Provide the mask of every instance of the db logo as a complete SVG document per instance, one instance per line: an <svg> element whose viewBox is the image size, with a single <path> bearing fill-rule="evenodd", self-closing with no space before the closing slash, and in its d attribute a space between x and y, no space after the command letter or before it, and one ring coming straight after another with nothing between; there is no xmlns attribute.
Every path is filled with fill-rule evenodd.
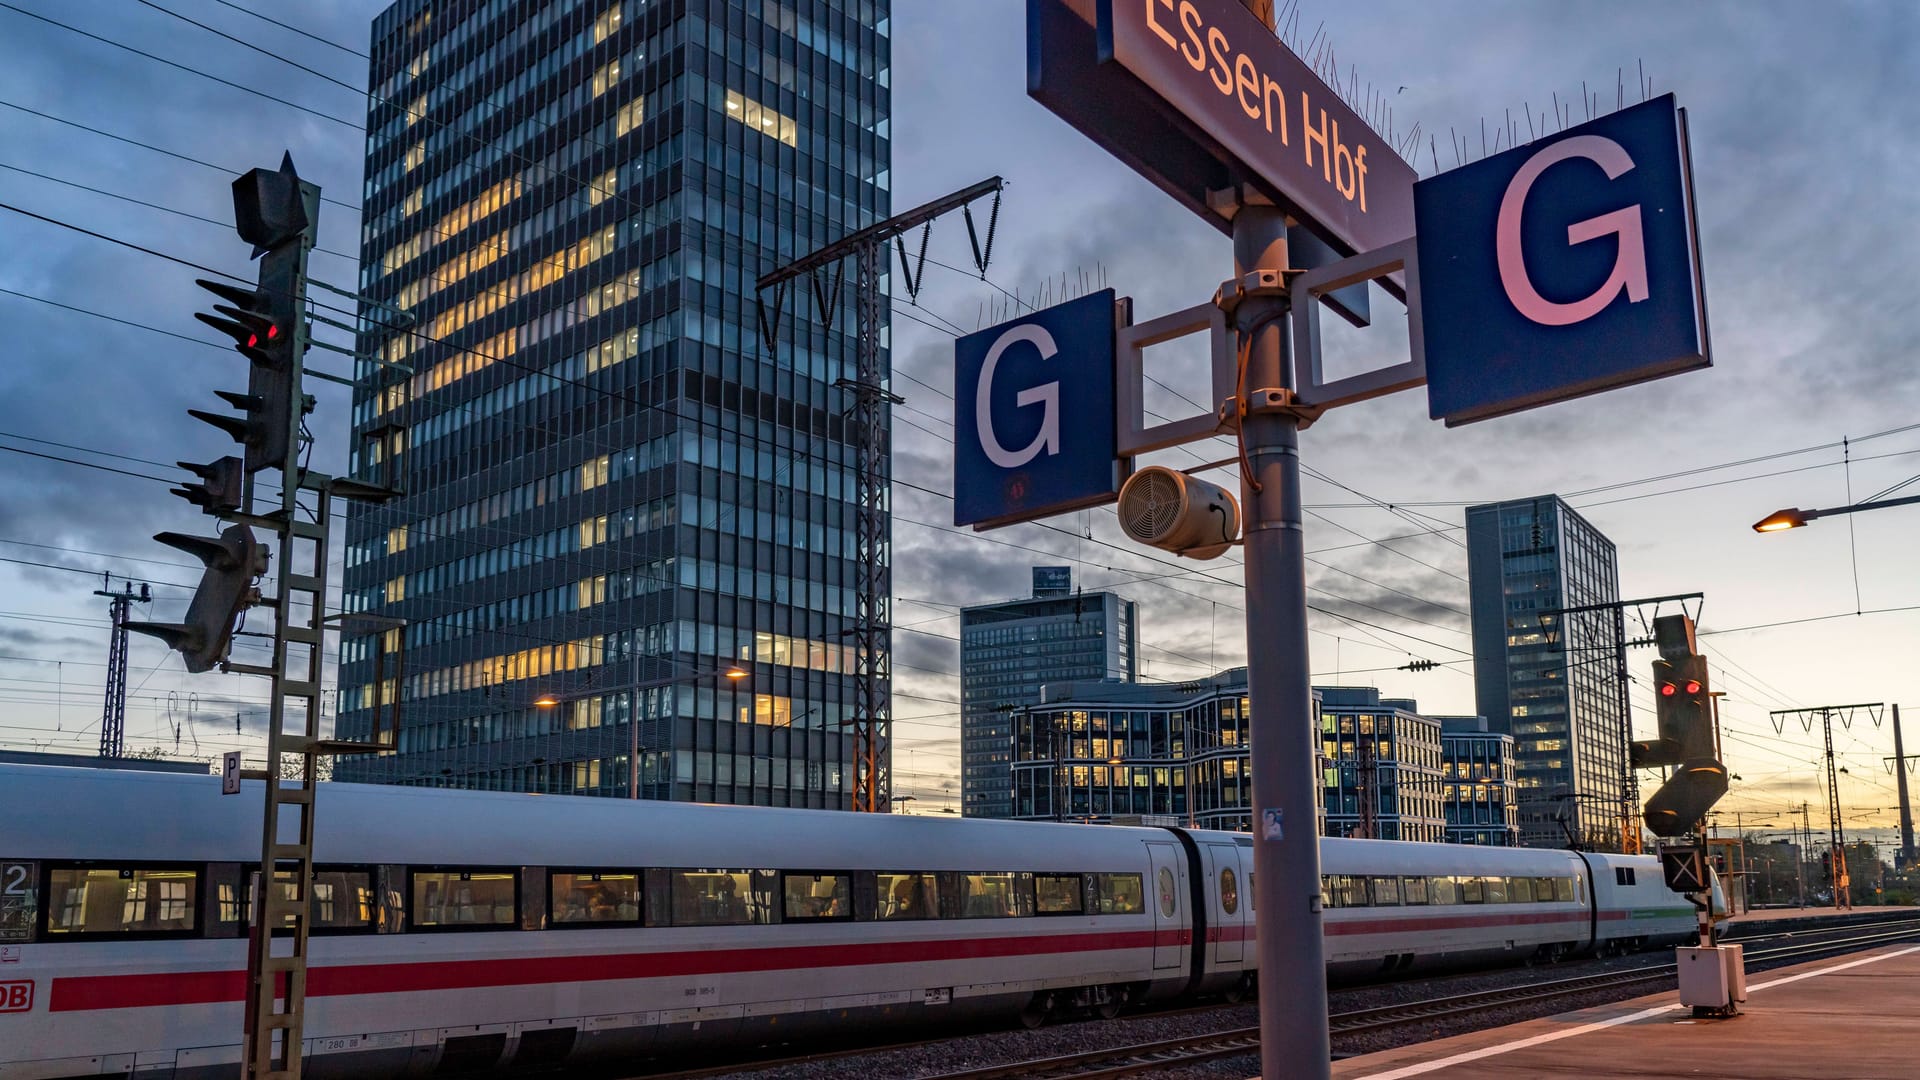
<svg viewBox="0 0 1920 1080"><path fill-rule="evenodd" d="M34 983L30 981L0 981L0 1013L22 1012L31 1011L33 1001Z"/></svg>

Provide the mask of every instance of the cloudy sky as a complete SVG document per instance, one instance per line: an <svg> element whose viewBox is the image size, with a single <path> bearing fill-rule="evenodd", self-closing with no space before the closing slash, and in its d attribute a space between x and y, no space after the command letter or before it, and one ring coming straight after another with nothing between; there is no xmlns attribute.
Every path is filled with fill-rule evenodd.
<svg viewBox="0 0 1920 1080"><path fill-rule="evenodd" d="M1307 0L1301 35L1330 35L1342 67L1392 97L1396 126L1438 133L1438 148L1417 154L1421 175L1456 165L1450 130L1478 157L1479 130L1592 93L1636 101L1641 71L1689 108L1715 353L1714 369L1456 430L1429 421L1419 391L1336 411L1305 434L1315 605L1312 664L1320 683L1373 684L1439 713L1473 711L1462 519L1467 504L1553 492L1566 496L1620 545L1624 596L1704 592L1701 630L1724 699L1727 758L1742 780L1722 806L1771 823L1803 799L1822 804L1818 731L1774 730L1769 709L1920 699L1920 586L1912 539L1920 508L1884 510L1761 538L1748 525L1773 508L1855 502L1920 473L1920 309L1906 278L1920 256L1920 100L1912 92L1920 10L1894 3L1330 4ZM303 174L326 190L315 276L351 287L361 174L360 96L168 14L204 23L350 85L364 86L366 30L380 3L319 0L270 8L320 41L251 18L261 0L9 0L0 10L0 306L10 358L0 369L0 730L0 746L96 747L107 632L100 571L155 582L154 618L178 616L198 568L147 538L155 530L198 530L200 519L150 477L176 478L171 462L225 454L225 439L183 414L241 376L242 362L194 322L194 270L22 215L26 210L220 269L244 272L245 253L229 231L228 177L291 150ZM893 184L897 209L997 173L1010 181L989 280L936 266L895 327L900 478L951 492L952 336L1001 319L1011 305L1099 278L1134 298L1142 318L1203 301L1231 268L1227 241L1025 96L1023 0L895 0ZM1141 605L1144 677L1181 680L1246 661L1238 553L1199 567L1128 547L1107 510L977 536L951 529L951 501L903 488L896 496L898 786L933 803L957 787L957 606L1022 595L1031 563L1070 563L1086 588L1112 586ZM260 687L236 676L186 677L154 640L132 643L129 745L204 753L259 744L257 721L234 725ZM1888 731L1864 720L1835 733L1850 829L1888 824L1894 803ZM1204 393L1193 358L1170 348L1147 406L1170 416ZM341 466L348 420L345 393L320 384L318 467ZM1405 348L1404 318L1335 341L1351 363L1386 360ZM932 258L958 268L969 258L956 222L935 229ZM1163 456L1177 466L1226 456L1205 446ZM1651 724L1645 681L1634 690L1643 730ZM1394 670L1416 658L1442 662L1427 674ZM80 308L194 340L68 311ZM273 94L277 103L192 72Z"/></svg>

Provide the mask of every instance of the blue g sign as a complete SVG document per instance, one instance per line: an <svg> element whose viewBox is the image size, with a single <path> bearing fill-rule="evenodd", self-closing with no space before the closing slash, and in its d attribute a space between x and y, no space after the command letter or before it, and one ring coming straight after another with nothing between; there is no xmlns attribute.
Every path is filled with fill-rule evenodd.
<svg viewBox="0 0 1920 1080"><path fill-rule="evenodd" d="M1670 94L1419 183L1414 194L1423 308L1423 335L1431 415L1454 425L1710 365L1682 112Z"/></svg>
<svg viewBox="0 0 1920 1080"><path fill-rule="evenodd" d="M1110 501L1117 495L1115 388L1115 296L1109 289L959 338L955 347L955 524L988 527L1032 519Z"/></svg>

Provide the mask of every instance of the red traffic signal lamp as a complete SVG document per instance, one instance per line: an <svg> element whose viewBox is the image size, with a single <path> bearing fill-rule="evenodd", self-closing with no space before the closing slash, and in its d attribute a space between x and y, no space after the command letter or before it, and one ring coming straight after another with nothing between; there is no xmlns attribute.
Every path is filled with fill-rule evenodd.
<svg viewBox="0 0 1920 1080"><path fill-rule="evenodd" d="M1662 656L1653 661L1658 738L1629 744L1629 759L1634 768L1674 767L1671 777L1646 801L1644 819L1655 836L1672 837L1691 831L1728 789L1728 772L1718 757L1717 731L1705 658L1695 651L1693 627L1688 616L1676 615L1655 620L1655 634Z"/></svg>
<svg viewBox="0 0 1920 1080"><path fill-rule="evenodd" d="M253 581L268 571L269 554L247 525L233 525L217 539L167 532L156 534L155 540L198 557L206 567L183 623L125 622L126 629L160 638L182 655L187 670L192 673L206 672L226 660L236 622L243 610L259 601Z"/></svg>

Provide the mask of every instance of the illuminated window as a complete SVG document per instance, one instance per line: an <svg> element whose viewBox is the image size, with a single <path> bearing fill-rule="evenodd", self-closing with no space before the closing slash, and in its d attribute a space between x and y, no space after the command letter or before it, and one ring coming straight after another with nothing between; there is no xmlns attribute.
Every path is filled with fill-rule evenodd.
<svg viewBox="0 0 1920 1080"><path fill-rule="evenodd" d="M735 91L728 91L725 100L726 113L730 118L786 145L795 146L797 141L797 127L793 119Z"/></svg>
<svg viewBox="0 0 1920 1080"><path fill-rule="evenodd" d="M590 183L588 190L588 200L590 206L596 206L616 193L620 171L616 168L608 171Z"/></svg>
<svg viewBox="0 0 1920 1080"><path fill-rule="evenodd" d="M638 97L620 107L615 118L615 136L625 135L641 124L645 119L644 97Z"/></svg>
<svg viewBox="0 0 1920 1080"><path fill-rule="evenodd" d="M385 598L387 603L396 603L405 599L405 588L406 578L404 574L388 581L385 586Z"/></svg>
<svg viewBox="0 0 1920 1080"><path fill-rule="evenodd" d="M404 156L403 167L405 172L410 172L424 163L425 148L423 143L410 147Z"/></svg>
<svg viewBox="0 0 1920 1080"><path fill-rule="evenodd" d="M609 456L604 455L582 464L580 468L580 490L585 491L607 484L609 478L610 460Z"/></svg>
<svg viewBox="0 0 1920 1080"><path fill-rule="evenodd" d="M622 25L622 13L621 4L615 3L600 15L595 21L593 28L593 39L596 44L606 40Z"/></svg>
<svg viewBox="0 0 1920 1080"><path fill-rule="evenodd" d="M121 869L88 867L84 868L55 868L49 872L48 935L140 932L191 931L195 928L197 874L191 869Z"/></svg>
<svg viewBox="0 0 1920 1080"><path fill-rule="evenodd" d="M407 545L408 531L406 525L389 530L387 541L389 554L397 553L406 550Z"/></svg>
<svg viewBox="0 0 1920 1080"><path fill-rule="evenodd" d="M617 58L594 72L591 81L591 91L593 96L598 97L618 83L622 74L621 60Z"/></svg>
<svg viewBox="0 0 1920 1080"><path fill-rule="evenodd" d="M751 706L743 705L738 710L739 722L745 724L758 724L776 727L790 727L793 719L791 698L777 695L755 694Z"/></svg>
<svg viewBox="0 0 1920 1080"><path fill-rule="evenodd" d="M578 584L578 607L584 609L606 602L606 578L603 574L597 576L581 580Z"/></svg>
<svg viewBox="0 0 1920 1080"><path fill-rule="evenodd" d="M602 515L581 521L579 528L579 545L581 549L589 548L606 542L608 522L607 516Z"/></svg>

